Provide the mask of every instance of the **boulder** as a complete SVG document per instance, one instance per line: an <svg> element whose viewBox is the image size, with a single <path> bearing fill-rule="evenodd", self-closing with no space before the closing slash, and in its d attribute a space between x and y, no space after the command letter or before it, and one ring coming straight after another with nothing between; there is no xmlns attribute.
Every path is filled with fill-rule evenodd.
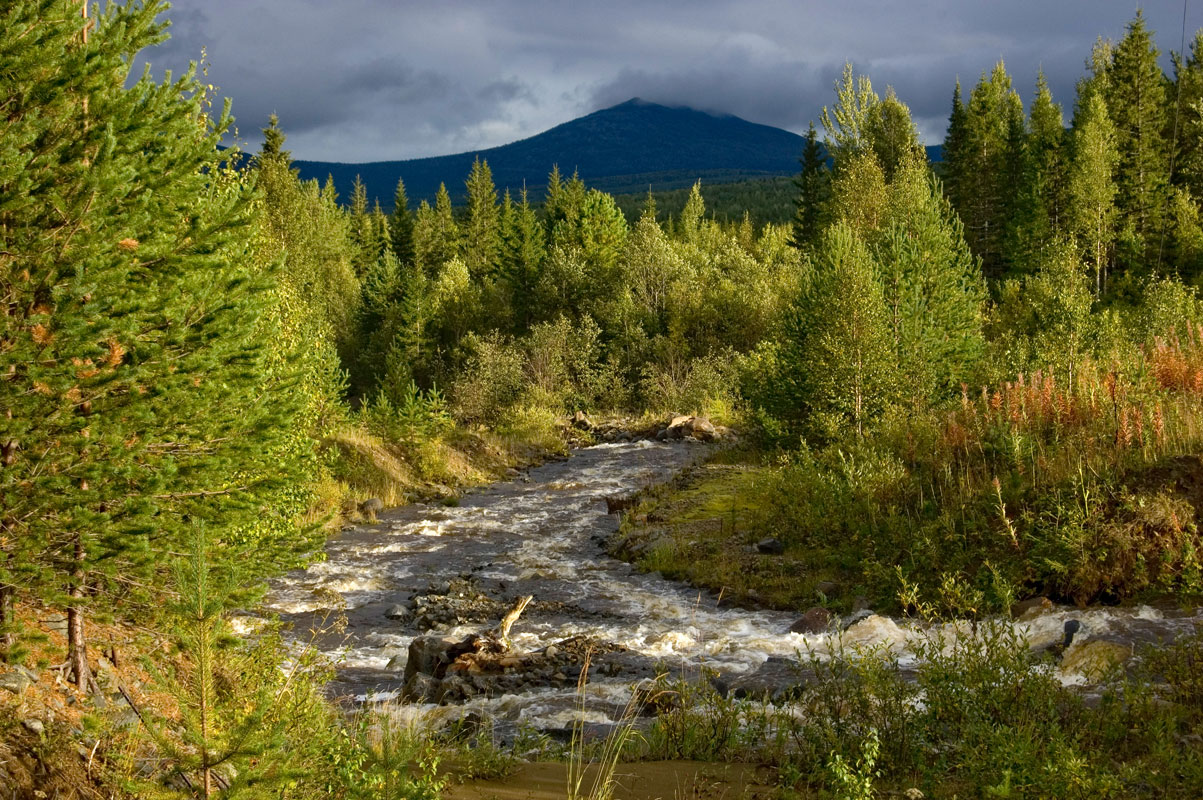
<svg viewBox="0 0 1203 800"><path fill-rule="evenodd" d="M830 629L835 618L829 610L820 606L809 608L800 618L788 628L790 633L811 634L823 633Z"/></svg>
<svg viewBox="0 0 1203 800"><path fill-rule="evenodd" d="M780 540L773 538L769 538L760 541L756 544L756 548L759 553L769 555L782 555L785 551L785 545Z"/></svg>
<svg viewBox="0 0 1203 800"><path fill-rule="evenodd" d="M1071 645L1065 652L1061 662L1060 669L1063 674L1080 674L1089 682L1099 682L1112 669L1127 662L1133 656L1133 649L1131 645L1113 641L1101 640L1090 640Z"/></svg>
<svg viewBox="0 0 1203 800"><path fill-rule="evenodd" d="M1010 612L1012 617L1019 620L1029 620L1053 608L1053 603L1047 597L1040 596L1031 598L1016 603L1011 607Z"/></svg>
<svg viewBox="0 0 1203 800"><path fill-rule="evenodd" d="M591 431L595 428L593 424L584 412L577 410L572 418L571 423L574 428L585 431Z"/></svg>
<svg viewBox="0 0 1203 800"><path fill-rule="evenodd" d="M0 675L0 689L16 694L20 694L33 684L33 680L21 671L11 671Z"/></svg>
<svg viewBox="0 0 1203 800"><path fill-rule="evenodd" d="M406 678L401 694L401 699L406 702L435 702L439 695L441 681L433 676L421 673L416 673Z"/></svg>
<svg viewBox="0 0 1203 800"><path fill-rule="evenodd" d="M387 619L395 621L403 621L407 619L411 616L411 611L407 606L400 604L395 604L385 611L384 615Z"/></svg>
<svg viewBox="0 0 1203 800"><path fill-rule="evenodd" d="M703 441L711 441L719 437L718 429L706 417L690 416L676 416L670 422L666 429L667 437L674 439L692 438Z"/></svg>
<svg viewBox="0 0 1203 800"><path fill-rule="evenodd" d="M373 497L365 500L359 504L358 508L359 512L369 520L375 522L377 514L381 512L384 508L383 502L378 498Z"/></svg>
<svg viewBox="0 0 1203 800"><path fill-rule="evenodd" d="M68 623L66 614L56 613L49 615L41 620L41 624L47 631L58 634L65 637L68 632Z"/></svg>
<svg viewBox="0 0 1203 800"><path fill-rule="evenodd" d="M453 637L421 636L415 638L410 644L403 678L407 683L414 674L423 674L441 678L448 666L461 654L469 650L470 646L461 640Z"/></svg>

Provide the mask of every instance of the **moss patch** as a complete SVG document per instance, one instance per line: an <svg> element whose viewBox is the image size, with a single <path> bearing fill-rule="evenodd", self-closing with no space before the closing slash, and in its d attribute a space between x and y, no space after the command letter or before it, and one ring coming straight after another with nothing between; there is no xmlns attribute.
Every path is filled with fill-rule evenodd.
<svg viewBox="0 0 1203 800"><path fill-rule="evenodd" d="M820 564L795 548L778 555L761 553L756 546L765 536L763 505L766 496L759 486L769 470L755 453L726 449L705 463L689 469L674 481L647 493L625 514L619 531L612 541L611 552L647 571L658 571L666 577L720 593L724 601L737 605L802 610L821 603L848 605L859 587L849 587L848 575L832 567Z"/></svg>

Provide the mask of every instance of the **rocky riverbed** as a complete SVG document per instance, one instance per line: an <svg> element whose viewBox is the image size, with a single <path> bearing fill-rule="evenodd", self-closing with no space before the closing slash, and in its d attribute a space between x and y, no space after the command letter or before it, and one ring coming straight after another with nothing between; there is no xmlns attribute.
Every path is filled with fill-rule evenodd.
<svg viewBox="0 0 1203 800"><path fill-rule="evenodd" d="M956 638L967 626L953 624L934 630L864 610L845 617L728 607L717 596L637 571L605 551L619 524L614 512L623 498L667 479L708 453L709 446L690 436L660 440L620 441L577 450L570 457L465 495L455 506L415 505L382 512L376 523L349 529L329 542L324 560L275 582L265 607L293 624L295 635L328 653L340 665L330 691L355 701L402 700L402 712L449 720L470 711L493 717L503 728L525 722L547 730L563 729L579 712L578 678L588 663L588 685L584 693L586 721L602 723L618 718L637 683L661 674L709 677L722 692L787 700L793 688L806 681L809 653L823 659L861 647L894 647L905 667L914 643L935 633ZM1139 645L1168 640L1203 621L1198 609L1112 608L1078 609L1035 604L1014 624L1066 683L1088 684L1109 666L1127 660ZM460 659L462 642L497 624L516 599L534 596L511 631L510 648L489 660ZM1065 647L1066 623L1076 629Z"/></svg>

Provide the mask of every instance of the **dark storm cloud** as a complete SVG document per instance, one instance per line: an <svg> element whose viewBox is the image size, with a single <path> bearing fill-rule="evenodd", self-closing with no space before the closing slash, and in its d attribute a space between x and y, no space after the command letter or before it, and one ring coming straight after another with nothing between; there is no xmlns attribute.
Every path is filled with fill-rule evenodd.
<svg viewBox="0 0 1203 800"><path fill-rule="evenodd" d="M910 107L923 136L934 143L943 136L954 82L959 76L965 92L1002 57L1023 97L1029 99L1040 67L1069 116L1075 84L1097 36L1118 38L1136 10L1131 0L1018 0L1006 3L947 0L808 2L765 0L668 2L664 0L612 0L606 3L565 3L560 0L446 0L440 4L373 0L175 0L171 41L145 55L157 68L181 69L207 47L211 81L233 98L243 137L253 148L269 113L278 113L295 157L347 161L417 157L491 146L528 136L577 116L633 97L727 113L801 132L833 98L832 85L847 59L883 93L889 84ZM1163 51L1178 50L1182 5L1163 1L1143 12ZM1203 25L1203 3L1189 8L1188 31Z"/></svg>

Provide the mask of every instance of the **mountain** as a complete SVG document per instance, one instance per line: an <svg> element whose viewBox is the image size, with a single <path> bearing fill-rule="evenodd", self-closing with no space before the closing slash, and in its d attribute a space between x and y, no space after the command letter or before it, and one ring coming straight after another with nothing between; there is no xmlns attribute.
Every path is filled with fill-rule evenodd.
<svg viewBox="0 0 1203 800"><path fill-rule="evenodd" d="M370 201L376 197L384 208L390 208L398 177L403 177L410 200L433 199L440 182L445 182L454 199L464 194L464 182L476 157L487 160L500 194L507 187L516 194L525 185L538 200L554 164L566 178L576 170L588 186L614 193L682 188L701 178L707 184L796 174L805 138L778 128L752 123L741 118L655 104L637 98L560 125L532 137L506 145L483 150L432 158L352 164L308 161L294 161L303 179L315 178L324 183L328 175L332 175L341 199L348 200L356 174L364 181Z"/></svg>

